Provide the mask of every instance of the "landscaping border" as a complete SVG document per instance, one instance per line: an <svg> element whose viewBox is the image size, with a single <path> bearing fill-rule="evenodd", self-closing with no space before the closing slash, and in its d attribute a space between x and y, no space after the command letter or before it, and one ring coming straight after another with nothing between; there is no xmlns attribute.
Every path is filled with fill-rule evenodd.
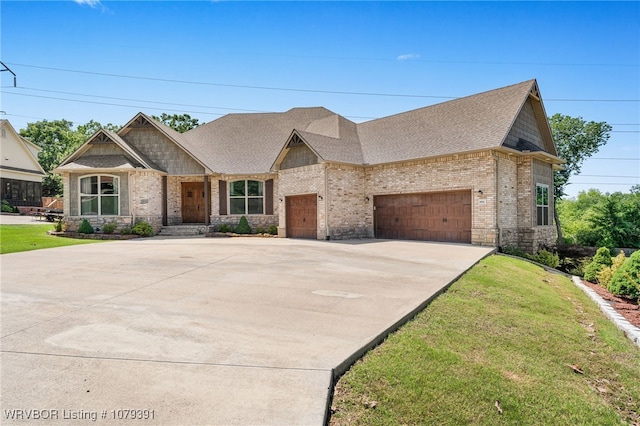
<svg viewBox="0 0 640 426"><path fill-rule="evenodd" d="M620 314L608 303L594 291L594 290L583 284L582 280L576 276L572 276L572 280L576 286L583 290L600 308L603 313L621 330L622 330L627 337L639 347L640 347L640 328L636 327L632 324Z"/></svg>

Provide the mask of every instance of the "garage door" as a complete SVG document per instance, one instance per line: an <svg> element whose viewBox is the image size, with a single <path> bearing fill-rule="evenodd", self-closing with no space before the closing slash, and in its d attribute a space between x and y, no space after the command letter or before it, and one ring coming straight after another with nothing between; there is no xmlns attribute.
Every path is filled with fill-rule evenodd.
<svg viewBox="0 0 640 426"><path fill-rule="evenodd" d="M375 213L374 218L375 234L376 238L471 243L471 191L456 191L454 192L382 195L374 197L374 205Z"/></svg>
<svg viewBox="0 0 640 426"><path fill-rule="evenodd" d="M313 193L312 195L294 196L286 197L286 214L287 236L291 238L300 238L317 239L317 196Z"/></svg>

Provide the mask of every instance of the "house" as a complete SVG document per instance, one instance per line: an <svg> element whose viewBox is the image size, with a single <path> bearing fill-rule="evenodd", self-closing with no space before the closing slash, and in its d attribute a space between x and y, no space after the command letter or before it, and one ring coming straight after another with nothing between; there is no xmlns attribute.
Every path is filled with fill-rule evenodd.
<svg viewBox="0 0 640 426"><path fill-rule="evenodd" d="M41 148L19 135L8 120L2 119L0 125L0 199L6 200L15 207L42 207L42 181L46 174L38 162L38 154Z"/></svg>
<svg viewBox="0 0 640 426"><path fill-rule="evenodd" d="M555 243L553 220L553 169L560 164L536 80L530 81L358 124L322 107L296 108L280 113L229 114L181 135L140 112L117 133L100 130L55 170L64 176L65 219L71 230L87 218L94 226L115 221L124 226L143 219L159 231L162 227L192 223L215 227L223 223L235 225L244 215L253 227L277 226L280 237L323 239L373 238L443 241L495 246L518 246L529 251Z"/></svg>

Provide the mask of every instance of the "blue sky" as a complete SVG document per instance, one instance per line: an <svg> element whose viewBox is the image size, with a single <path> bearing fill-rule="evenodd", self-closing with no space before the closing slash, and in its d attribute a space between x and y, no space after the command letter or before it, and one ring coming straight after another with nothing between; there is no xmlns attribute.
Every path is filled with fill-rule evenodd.
<svg viewBox="0 0 640 426"><path fill-rule="evenodd" d="M322 106L359 122L537 78L548 115L560 113L613 124L610 143L584 165L581 175L572 179L567 191L570 196L593 187L607 192L626 191L640 180L640 2L231 2L219 1L0 1L0 59L17 74L17 88L8 72L2 72L1 109L17 130L37 120L67 119L78 125L93 119L102 123L124 124L139 111L149 114L187 113L205 123L229 112L282 111L301 106Z"/></svg>

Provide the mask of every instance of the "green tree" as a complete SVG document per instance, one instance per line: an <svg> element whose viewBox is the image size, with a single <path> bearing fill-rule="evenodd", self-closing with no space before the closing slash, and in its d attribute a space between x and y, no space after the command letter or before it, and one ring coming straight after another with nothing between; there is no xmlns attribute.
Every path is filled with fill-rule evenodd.
<svg viewBox="0 0 640 426"><path fill-rule="evenodd" d="M586 121L579 117L573 117L561 114L555 114L549 118L550 125L557 150L558 156L566 161L562 170L554 171L554 194L556 201L565 195L565 188L569 178L573 175L579 174L584 160L596 153L608 141L612 127L605 122ZM556 209L554 210L559 242L563 242L561 226Z"/></svg>
<svg viewBox="0 0 640 426"><path fill-rule="evenodd" d="M163 112L160 117L156 116L152 116L152 118L164 124L181 133L186 132L199 126L200 124L198 119L192 117L188 114L174 114L170 115Z"/></svg>
<svg viewBox="0 0 640 426"><path fill-rule="evenodd" d="M562 225L566 242L589 246L605 246L610 248L619 247L640 248L640 191L636 191L632 188L632 193L602 193L595 189L580 192L576 198L558 200L557 206L558 214Z"/></svg>

